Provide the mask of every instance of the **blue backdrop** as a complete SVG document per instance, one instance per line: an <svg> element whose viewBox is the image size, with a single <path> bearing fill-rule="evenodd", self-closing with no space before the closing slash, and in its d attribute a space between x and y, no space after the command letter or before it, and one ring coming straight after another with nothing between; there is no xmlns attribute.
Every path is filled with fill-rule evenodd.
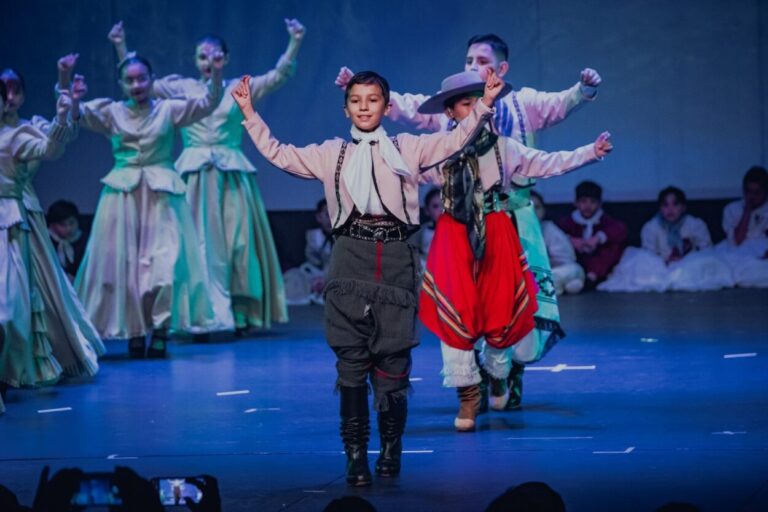
<svg viewBox="0 0 768 512"><path fill-rule="evenodd" d="M259 108L280 140L302 145L336 136L348 136L349 125L341 113L342 95L332 84L340 65L377 70L388 77L395 91L434 92L445 75L462 70L466 39L475 33L494 32L506 39L511 47L509 80L517 86L529 86L542 90L562 90L576 81L582 67L595 67L605 79L597 101L538 137L539 147L552 150L575 147L592 140L604 128L612 132L617 151L603 164L540 185L548 201L570 201L575 183L587 177L603 182L608 200L648 200L667 184L681 185L694 199L738 196L741 176L750 165L766 164L768 141L768 2L757 0L614 1L610 0L515 0L476 2L449 0L372 1L368 0L263 1L157 0L71 0L63 2L29 0L6 5L0 18L0 67L15 66L26 76L28 92L22 115L52 115L57 57L71 51L81 53L78 71L88 76L91 97L118 96L115 54L105 36L115 21L124 20L130 47L149 57L158 75L173 73L194 75L193 42L202 33L215 32L226 38L232 55L226 76L263 72L272 67L288 41L282 18L297 17L308 27L296 75L285 87L264 99ZM101 178L111 166L109 143L100 136L84 132L60 161L45 164L34 183L45 205L60 197L74 199L86 213L95 209ZM262 171L259 179L268 209L310 209L321 194L319 184L290 178L267 165L247 141L246 150ZM390 134L399 128L388 124Z"/></svg>

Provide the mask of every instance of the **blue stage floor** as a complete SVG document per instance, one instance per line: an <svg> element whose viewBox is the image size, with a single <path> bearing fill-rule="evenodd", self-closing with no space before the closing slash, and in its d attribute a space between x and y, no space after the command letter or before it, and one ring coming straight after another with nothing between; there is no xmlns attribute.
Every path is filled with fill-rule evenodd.
<svg viewBox="0 0 768 512"><path fill-rule="evenodd" d="M66 384L51 388L9 392L8 412L0 418L0 482L15 491L22 502L31 503L41 466L49 464L54 468L77 466L90 471L110 470L117 464L130 466L145 476L212 474L219 478L225 511L320 511L331 498L354 493L371 501L379 511L480 511L505 488L527 481L545 481L562 494L569 511L650 511L669 501L690 501L705 511L768 510L768 291L734 290L699 294L590 294L562 299L563 323L569 335L544 360L526 371L523 410L484 415L475 434L457 434L451 425L458 406L454 390L441 388L439 345L432 335L422 331L422 345L414 351L413 384L402 477L361 489L348 489L343 479L344 459L338 432L338 398L334 393L334 357L322 338L322 308L304 307L291 309L292 322L246 340L171 345L171 357L164 361L130 361L123 343L110 343L99 376L91 382ZM379 448L375 425L371 450Z"/></svg>

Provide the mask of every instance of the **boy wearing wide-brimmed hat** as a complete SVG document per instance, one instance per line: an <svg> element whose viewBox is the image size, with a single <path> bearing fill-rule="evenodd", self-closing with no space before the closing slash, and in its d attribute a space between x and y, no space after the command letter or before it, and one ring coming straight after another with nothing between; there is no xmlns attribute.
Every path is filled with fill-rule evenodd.
<svg viewBox="0 0 768 512"><path fill-rule="evenodd" d="M525 87L514 91L497 101L494 125L501 136L510 137L529 147L535 147L535 135L537 131L559 123L579 108L594 99L602 79L595 70L588 68L581 71L579 81L568 89L557 92L544 92ZM565 334L561 327L556 292L552 282L552 272L541 229L530 200L530 190L535 184L535 179L514 177L508 203L510 211L514 212L520 238L539 287L537 298L539 308L535 316L536 329L528 336L540 346L540 357ZM477 71L483 78L490 69L502 78L509 72L509 50L507 44L495 34L482 34L469 38L464 66L465 71ZM387 116L415 128L438 131L451 128L452 120L441 112L435 114L419 112L418 107L427 100L428 96L417 94L399 94L392 91L392 107ZM525 364L533 361L514 361L509 380L511 396L506 409L518 408L522 400L522 380ZM353 73L344 66L337 77L336 84L342 87ZM487 404L487 387L483 386L485 399Z"/></svg>
<svg viewBox="0 0 768 512"><path fill-rule="evenodd" d="M600 159L612 149L607 132L600 135L595 142L575 150L550 153L528 148L511 138L498 137L488 126L458 154L442 164L436 175L441 185L445 214L438 220L427 261L419 304L419 316L425 326L440 338L443 358L444 386L457 388L461 406L453 425L460 431L474 431L476 413L480 405L480 372L473 349L476 341L484 337L486 341L480 363L491 378L491 408L503 410L508 400L507 381L513 359L532 360L540 346L528 335L535 328L536 296L537 285L529 268L515 227L507 213L510 189L515 175L531 178L541 178L559 175ZM472 111L485 82L478 73L470 71L452 75L443 80L441 91L421 105L420 112L431 114L443 112L455 123L460 122ZM508 94L512 87L505 85L501 94Z"/></svg>

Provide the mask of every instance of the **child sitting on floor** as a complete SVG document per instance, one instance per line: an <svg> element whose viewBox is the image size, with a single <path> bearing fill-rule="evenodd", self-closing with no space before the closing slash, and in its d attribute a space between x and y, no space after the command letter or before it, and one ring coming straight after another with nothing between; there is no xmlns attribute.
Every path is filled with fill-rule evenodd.
<svg viewBox="0 0 768 512"><path fill-rule="evenodd" d="M316 204L315 217L319 227L311 229L306 231L305 256L306 260L301 266L287 270L284 275L286 294L286 299L289 305L323 304L322 293L324 286L334 240L332 234L330 217L328 213L327 202L324 198Z"/></svg>
<svg viewBox="0 0 768 512"><path fill-rule="evenodd" d="M687 200L684 192L679 188L670 186L662 190L658 196L659 212L642 227L642 248L629 247L610 277L598 286L598 290L631 292L654 291L693 291L714 290L734 285L729 268L710 250L712 243L708 228L702 220L687 213Z"/></svg>
<svg viewBox="0 0 768 512"><path fill-rule="evenodd" d="M730 203L723 211L723 227L728 239L718 244L717 250L731 268L736 285L744 287L768 287L768 173L764 167L754 166L744 176L742 185L743 199Z"/></svg>
<svg viewBox="0 0 768 512"><path fill-rule="evenodd" d="M586 287L591 290L607 278L613 268L619 261L624 250L627 236L627 228L624 223L606 214L602 208L602 189L597 183L590 181L583 181L576 188L575 208L571 215L558 220L557 225L571 238L571 242L577 254L577 261L584 269L586 273Z"/></svg>

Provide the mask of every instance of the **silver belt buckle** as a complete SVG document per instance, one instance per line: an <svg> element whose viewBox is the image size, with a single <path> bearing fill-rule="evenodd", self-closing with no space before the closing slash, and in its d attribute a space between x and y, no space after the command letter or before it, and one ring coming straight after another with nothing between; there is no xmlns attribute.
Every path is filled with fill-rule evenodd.
<svg viewBox="0 0 768 512"><path fill-rule="evenodd" d="M373 237L376 240L384 241L386 230L382 227L374 228Z"/></svg>

